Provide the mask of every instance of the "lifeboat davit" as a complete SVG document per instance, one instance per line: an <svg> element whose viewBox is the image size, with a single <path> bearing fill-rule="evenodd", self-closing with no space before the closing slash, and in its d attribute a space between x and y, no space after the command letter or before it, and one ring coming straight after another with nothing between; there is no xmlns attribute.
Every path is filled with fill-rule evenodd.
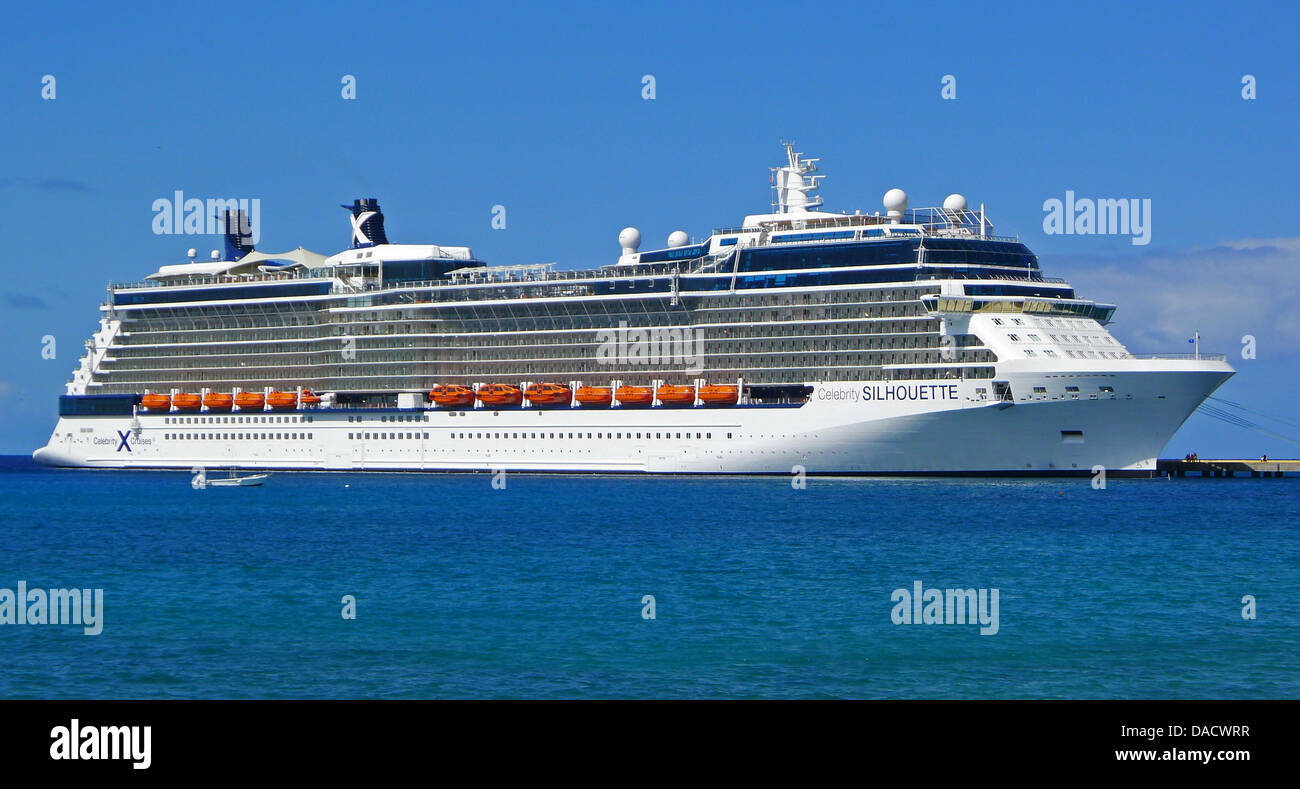
<svg viewBox="0 0 1300 789"><path fill-rule="evenodd" d="M179 410L197 410L201 408L202 404L202 399L200 395L187 393L178 393L172 397L172 403L175 408Z"/></svg>
<svg viewBox="0 0 1300 789"><path fill-rule="evenodd" d="M639 406L652 404L654 398L653 391L650 387L636 386L620 386L615 393L615 397L621 405L628 406Z"/></svg>
<svg viewBox="0 0 1300 789"><path fill-rule="evenodd" d="M267 395L266 400L267 404L272 408L282 409L295 408L297 404L297 394L294 392L288 392L274 391Z"/></svg>
<svg viewBox="0 0 1300 789"><path fill-rule="evenodd" d="M264 407L265 398L261 393L249 392L241 392L234 397L234 404L242 409L253 409L260 410Z"/></svg>
<svg viewBox="0 0 1300 789"><path fill-rule="evenodd" d="M233 397L227 394L215 392L210 392L204 396L203 401L204 406L211 410L227 410L231 408L233 404Z"/></svg>
<svg viewBox="0 0 1300 789"><path fill-rule="evenodd" d="M146 394L142 396L141 404L145 409L153 411L165 411L170 409L171 403L171 399L170 395L153 394Z"/></svg>
<svg viewBox="0 0 1300 789"><path fill-rule="evenodd" d="M583 406L607 406L611 404L613 399L613 393L610 387L582 386L578 388L575 396L577 401Z"/></svg>
<svg viewBox="0 0 1300 789"><path fill-rule="evenodd" d="M734 405L738 402L739 390L738 385L705 385L699 389L699 399L708 405Z"/></svg>
<svg viewBox="0 0 1300 789"><path fill-rule="evenodd" d="M303 388L299 400L302 405L317 405L322 402L322 398L311 390Z"/></svg>
<svg viewBox="0 0 1300 789"><path fill-rule="evenodd" d="M511 385L498 383L481 386L477 392L478 399L487 405L499 406L518 405L522 402L523 392L517 387Z"/></svg>
<svg viewBox="0 0 1300 789"><path fill-rule="evenodd" d="M657 392L657 396L661 403L675 405L694 404L695 398L695 387L678 385L663 385L658 388Z"/></svg>
<svg viewBox="0 0 1300 789"><path fill-rule="evenodd" d="M559 384L551 383L529 384L525 391L525 395L533 406L568 405L572 402L572 392L569 387Z"/></svg>
<svg viewBox="0 0 1300 789"><path fill-rule="evenodd" d="M468 387L457 385L438 385L433 387L429 393L430 400L439 406L448 407L466 407L474 405L475 393Z"/></svg>

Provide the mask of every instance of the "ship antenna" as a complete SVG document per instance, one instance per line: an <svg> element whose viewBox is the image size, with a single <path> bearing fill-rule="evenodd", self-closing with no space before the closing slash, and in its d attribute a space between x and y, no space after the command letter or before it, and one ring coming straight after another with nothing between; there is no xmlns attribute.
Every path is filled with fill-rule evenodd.
<svg viewBox="0 0 1300 789"><path fill-rule="evenodd" d="M823 203L821 196L809 195L819 189L819 181L824 175L812 175L817 169L818 158L803 158L803 154L794 150L795 142L782 140L781 144L785 149L787 157L787 165L770 169L772 173L771 184L774 194L772 202L774 213L801 213L820 207Z"/></svg>

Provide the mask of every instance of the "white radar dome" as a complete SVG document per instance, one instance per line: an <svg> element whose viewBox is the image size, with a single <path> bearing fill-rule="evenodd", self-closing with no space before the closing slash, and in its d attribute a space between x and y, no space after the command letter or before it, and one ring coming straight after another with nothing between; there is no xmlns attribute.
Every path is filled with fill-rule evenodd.
<svg viewBox="0 0 1300 789"><path fill-rule="evenodd" d="M627 227L621 231L618 238L623 254L632 254L636 252L641 242L641 235L639 230L634 227Z"/></svg>
<svg viewBox="0 0 1300 789"><path fill-rule="evenodd" d="M684 231L678 230L673 232L668 236L667 245L670 249L684 246L689 243L689 235Z"/></svg>
<svg viewBox="0 0 1300 789"><path fill-rule="evenodd" d="M948 211L956 212L965 211L968 205L965 196L955 193L950 195L943 201L943 208Z"/></svg>
<svg viewBox="0 0 1300 789"><path fill-rule="evenodd" d="M187 251L187 257L192 260L196 258L197 254L197 250L194 248L189 248Z"/></svg>
<svg viewBox="0 0 1300 789"><path fill-rule="evenodd" d="M906 210L908 203L908 199L906 194L903 190L896 188L892 188L885 193L883 200L883 205L886 210L888 216L901 216L902 212Z"/></svg>
<svg viewBox="0 0 1300 789"><path fill-rule="evenodd" d="M210 254L211 259L215 261L219 261L221 257L221 253L219 250L213 249Z"/></svg>

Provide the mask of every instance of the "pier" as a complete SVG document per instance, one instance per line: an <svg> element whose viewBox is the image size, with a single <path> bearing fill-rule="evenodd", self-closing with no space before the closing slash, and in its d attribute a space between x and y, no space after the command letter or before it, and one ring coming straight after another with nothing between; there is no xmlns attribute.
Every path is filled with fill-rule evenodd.
<svg viewBox="0 0 1300 789"><path fill-rule="evenodd" d="M1195 460L1173 459L1162 459L1157 461L1157 470L1162 475L1168 474L1179 477L1184 477L1190 474L1206 477L1223 477L1248 476L1257 478L1264 477L1280 478L1288 475L1300 474L1300 459L1257 460L1243 459L1199 459Z"/></svg>

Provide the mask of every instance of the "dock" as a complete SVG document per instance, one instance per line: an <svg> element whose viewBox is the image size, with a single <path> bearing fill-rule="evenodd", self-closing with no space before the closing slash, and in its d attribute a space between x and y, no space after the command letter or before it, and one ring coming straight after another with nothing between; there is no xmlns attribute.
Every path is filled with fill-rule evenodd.
<svg viewBox="0 0 1300 789"><path fill-rule="evenodd" d="M1250 459L1199 459L1195 460L1173 459L1162 459L1157 461L1157 470L1161 476L1167 474L1183 478L1189 474L1205 477L1222 477L1249 476L1257 478L1266 477L1280 478L1289 475L1300 474L1300 459L1270 459L1266 460Z"/></svg>

